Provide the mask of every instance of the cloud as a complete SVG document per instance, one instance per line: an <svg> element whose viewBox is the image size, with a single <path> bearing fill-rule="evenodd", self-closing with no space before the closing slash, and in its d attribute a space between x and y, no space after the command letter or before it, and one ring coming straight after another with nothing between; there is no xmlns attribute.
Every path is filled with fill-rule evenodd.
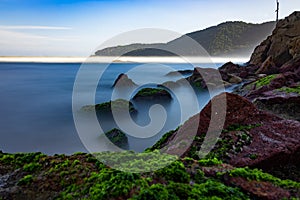
<svg viewBox="0 0 300 200"><path fill-rule="evenodd" d="M65 27L49 26L35 26L28 25L24 26L0 26L0 29L13 30L70 30L73 29L69 27Z"/></svg>
<svg viewBox="0 0 300 200"><path fill-rule="evenodd" d="M5 55L46 55L50 54L57 55L61 54L61 53L66 54L69 52L73 52L76 48L75 44L78 43L79 37L72 35L68 35L62 34L64 35L45 36L31 33L27 33L17 32L17 30L0 29L0 56Z"/></svg>

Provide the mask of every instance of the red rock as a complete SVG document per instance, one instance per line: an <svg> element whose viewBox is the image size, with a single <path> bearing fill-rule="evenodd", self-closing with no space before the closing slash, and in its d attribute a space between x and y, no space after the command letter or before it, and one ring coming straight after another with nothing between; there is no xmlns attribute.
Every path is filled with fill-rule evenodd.
<svg viewBox="0 0 300 200"><path fill-rule="evenodd" d="M288 162L294 162L292 163L300 167L300 161L295 155L299 154L300 148L300 144L299 140L300 136L300 122L290 120L286 120L274 115L257 109L253 103L238 95L227 93L222 93L211 100L200 113L194 116L184 123L182 127L171 137L162 150L167 153L185 156L188 155L191 147L199 145L190 135L193 131L197 131L197 135L207 134L209 123L211 127L212 132L227 128L231 125L239 124L240 125L255 125L260 124L261 126L251 129L248 133L252 138L251 143L243 147L241 151L235 154L229 155L228 163L234 166L258 166L264 169L272 166L281 165ZM211 121L212 112L211 114L212 101L219 109L219 113L213 113L216 121ZM224 127L219 127L219 122L222 122L222 108L226 107L226 115ZM189 148L185 149L180 147L179 143L183 141L188 144L191 144ZM228 132L226 133L222 133L221 138L226 137L232 138L233 132ZM256 155L256 159L251 159L248 155ZM224 98L226 98L227 103L224 106Z"/></svg>
<svg viewBox="0 0 300 200"><path fill-rule="evenodd" d="M233 185L240 188L255 197L264 200L270 200L279 199L290 198L291 195L288 191L281 188L277 187L270 183L269 182L257 181L254 180L250 181L244 178L240 177L233 177L227 176L226 182L231 185Z"/></svg>

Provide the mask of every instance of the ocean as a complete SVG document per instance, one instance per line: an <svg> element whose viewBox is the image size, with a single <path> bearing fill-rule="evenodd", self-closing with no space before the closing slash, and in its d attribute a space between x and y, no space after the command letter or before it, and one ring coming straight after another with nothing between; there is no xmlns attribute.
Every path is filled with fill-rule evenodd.
<svg viewBox="0 0 300 200"><path fill-rule="evenodd" d="M48 154L62 153L67 154L71 154L75 152L87 152L87 149L82 142L77 132L73 118L72 109L72 102L73 88L77 73L81 67L80 63L12 63L7 63L1 62L0 67L0 148L3 152L35 152L39 151ZM120 73L127 73L127 72L141 65L141 63L114 63L109 65L105 64L86 64L85 68L92 70L96 68L101 69L103 73L100 79L95 96L95 103L102 103L110 100L113 90L112 85ZM159 133L152 137L146 138L136 138L129 135L128 149L140 152L146 148L152 146L165 133L176 128L182 123L178 101L175 100L167 103L161 102L167 113L167 120L164 126ZM151 64L143 65L143 69L131 74L130 78L136 83L147 82L153 86L157 83L162 83L169 80L176 81L181 77L165 75L172 70L180 70L193 69L193 66L188 64L164 64L171 70L167 71L165 67L160 67L153 63ZM150 119L148 114L149 110L153 103L146 101L133 102L138 111L132 118L138 125L146 125ZM204 90L196 91L199 105L199 110L193 110L194 114L201 110L211 97L209 93ZM105 119L99 122L103 130L107 131L115 127L115 123L110 119ZM222 63L204 63L196 65L202 67L210 67L215 68L221 66ZM91 85L88 76L84 83L87 88ZM83 90L81 96L84 97L84 92ZM187 115L184 120L189 119ZM229 92L232 88L227 89ZM189 94L185 94L188 98Z"/></svg>

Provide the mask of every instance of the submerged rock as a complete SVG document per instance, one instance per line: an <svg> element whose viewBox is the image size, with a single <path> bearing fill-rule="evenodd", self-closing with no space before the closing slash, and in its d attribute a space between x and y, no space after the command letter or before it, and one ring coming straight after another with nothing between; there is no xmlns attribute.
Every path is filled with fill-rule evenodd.
<svg viewBox="0 0 300 200"><path fill-rule="evenodd" d="M129 112L133 112L136 111L136 110L132 102L122 99L117 99L117 100L106 102L100 104L83 106L81 109L81 111L88 112L95 110L97 112L111 112L112 110L112 109L117 112L123 112L129 110Z"/></svg>
<svg viewBox="0 0 300 200"><path fill-rule="evenodd" d="M126 74L123 73L119 75L115 81L112 87L115 87L117 85L119 87L130 87L137 86L137 84L132 81Z"/></svg>
<svg viewBox="0 0 300 200"><path fill-rule="evenodd" d="M134 95L133 99L135 100L144 99L148 99L152 100L157 99L166 99L171 100L172 98L171 94L166 90L165 89L155 88L143 88Z"/></svg>
<svg viewBox="0 0 300 200"><path fill-rule="evenodd" d="M193 73L193 70L179 70L177 71L172 71L166 74L166 76L172 76L185 75L189 75Z"/></svg>
<svg viewBox="0 0 300 200"><path fill-rule="evenodd" d="M114 128L116 129L109 130L111 131L105 133L106 137L114 144L121 148L127 146L128 144L128 139L125 133L124 133L118 129Z"/></svg>

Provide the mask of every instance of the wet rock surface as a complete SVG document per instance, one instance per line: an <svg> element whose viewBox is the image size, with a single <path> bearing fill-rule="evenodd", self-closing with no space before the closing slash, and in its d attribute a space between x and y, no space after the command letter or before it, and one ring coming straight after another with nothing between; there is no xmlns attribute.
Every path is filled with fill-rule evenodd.
<svg viewBox="0 0 300 200"><path fill-rule="evenodd" d="M281 118L275 115L257 109L255 105L246 99L238 95L228 93L224 93L212 99L210 103L198 114L189 119L181 128L170 137L163 146L163 151L172 154L176 154L183 153L183 156L197 156L196 152L200 150L202 143L192 139L187 142L193 142L187 151L183 152L176 145L183 140L187 140L191 131L197 127L197 136L201 138L207 135L217 136L207 132L211 120L211 116L218 114L211 112L212 101L218 107L224 106L224 98L226 98L226 116L224 124L224 128L217 127L212 127L209 131L222 131L221 135L212 151L213 155L234 166L250 166L254 167L258 166L263 169L268 169L271 167L283 165L294 165L300 167L300 163L298 159L300 148L299 138L300 136L300 122ZM212 126L219 123L212 122ZM222 148L224 152L220 151Z"/></svg>

